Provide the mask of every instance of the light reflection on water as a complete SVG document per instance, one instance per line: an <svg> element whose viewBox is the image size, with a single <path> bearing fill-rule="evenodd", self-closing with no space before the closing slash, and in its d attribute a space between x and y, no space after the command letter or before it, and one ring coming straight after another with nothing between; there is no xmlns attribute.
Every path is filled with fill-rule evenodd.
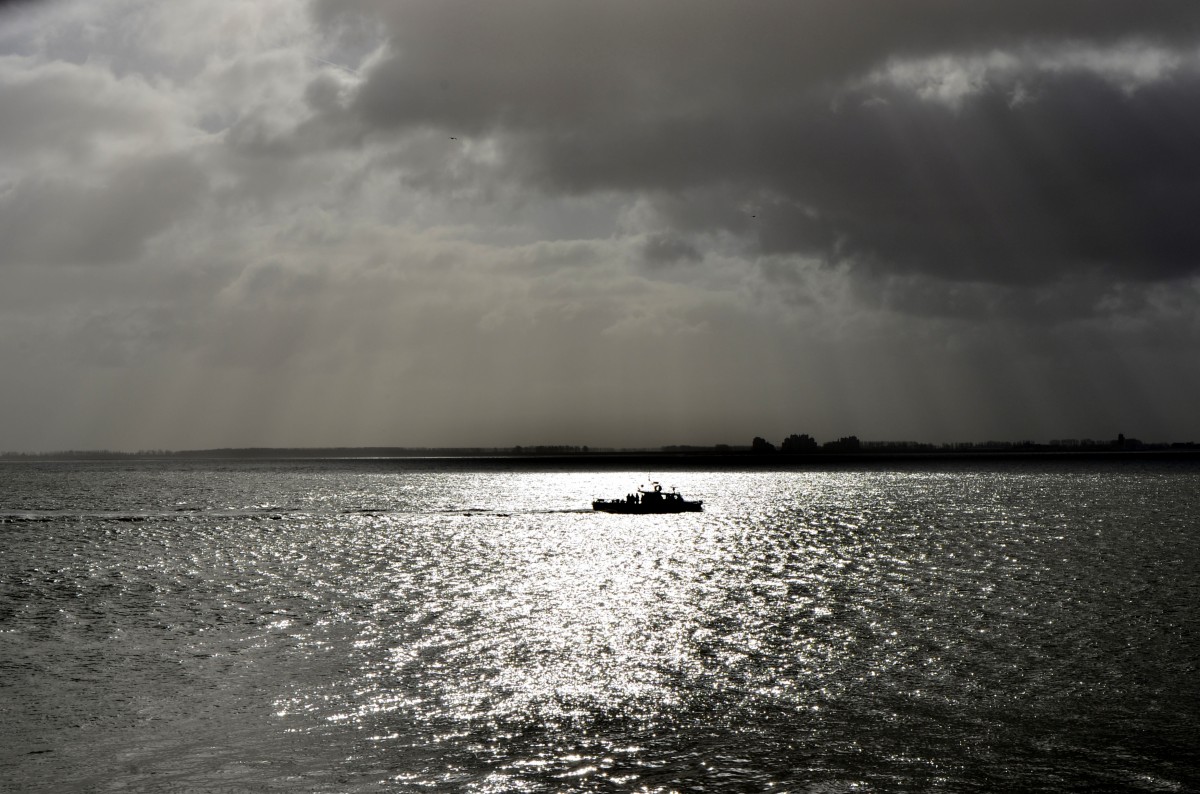
<svg viewBox="0 0 1200 794"><path fill-rule="evenodd" d="M404 472L314 465L188 470L77 471L105 501L85 504L74 490L25 484L8 509L0 655L18 729L0 768L27 789L92 790L153 785L307 791L808 789L837 790L1056 790L1085 787L1186 789L1199 781L1194 759L1200 689L1196 682L1196 473L1143 469L674 473L660 478L707 505L704 514L616 516L586 511L591 498L622 496L647 478L644 473Z"/></svg>

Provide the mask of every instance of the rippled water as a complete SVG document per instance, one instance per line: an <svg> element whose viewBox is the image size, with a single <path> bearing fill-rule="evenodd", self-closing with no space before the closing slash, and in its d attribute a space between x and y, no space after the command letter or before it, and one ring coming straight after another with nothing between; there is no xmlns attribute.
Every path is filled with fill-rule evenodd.
<svg viewBox="0 0 1200 794"><path fill-rule="evenodd" d="M273 463L0 464L0 787L15 791L805 791L1200 790L1200 467L1159 464L979 466L971 468L834 471L673 472L662 479L706 503L704 514L617 516L587 511L592 497L624 495L645 479L645 472L501 471L356 461Z"/></svg>

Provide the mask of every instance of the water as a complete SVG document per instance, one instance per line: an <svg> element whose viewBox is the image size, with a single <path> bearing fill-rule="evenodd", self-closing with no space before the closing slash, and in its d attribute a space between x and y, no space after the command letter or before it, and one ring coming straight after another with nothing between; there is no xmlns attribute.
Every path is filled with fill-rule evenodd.
<svg viewBox="0 0 1200 794"><path fill-rule="evenodd" d="M702 515L616 516L587 511L591 498L623 496L645 479L645 472L538 471L378 461L0 464L0 789L25 792L162 791L414 792L419 791L1200 791L1200 466L1157 463L1021 465L833 471L672 472L661 479L706 504Z"/></svg>

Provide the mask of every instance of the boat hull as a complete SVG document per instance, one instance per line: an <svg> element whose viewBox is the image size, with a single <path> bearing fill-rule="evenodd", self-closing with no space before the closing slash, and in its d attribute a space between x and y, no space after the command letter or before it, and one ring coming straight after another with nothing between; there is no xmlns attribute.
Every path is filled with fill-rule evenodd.
<svg viewBox="0 0 1200 794"><path fill-rule="evenodd" d="M593 511L621 514L650 514L696 512L702 512L702 501L673 500L663 500L658 503L648 503L630 502L619 500L597 500L592 503Z"/></svg>

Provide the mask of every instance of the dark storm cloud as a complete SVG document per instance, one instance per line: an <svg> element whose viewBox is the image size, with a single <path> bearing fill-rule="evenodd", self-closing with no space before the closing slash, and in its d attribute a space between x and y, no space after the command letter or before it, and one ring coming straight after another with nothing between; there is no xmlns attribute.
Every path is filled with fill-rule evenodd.
<svg viewBox="0 0 1200 794"><path fill-rule="evenodd" d="M499 142L507 176L548 193L630 192L664 201L664 218L707 215L706 226L675 231L730 231L763 253L797 253L877 271L924 273L940 278L1021 284L1055 280L1061 273L1099 271L1130 280L1173 279L1200 269L1200 237L1187 212L1200 196L1200 160L1192 143L1200 132L1195 51L1200 38L1200 6L1189 2L956 2L566 3L369 2L320 4L326 18L366 8L386 23L390 44L348 106L365 129L397 134L434 127L457 136L492 136ZM709 198L721 194L725 208L691 213L679 207L691 196ZM935 73L912 79L911 66L924 60Z"/></svg>
<svg viewBox="0 0 1200 794"><path fill-rule="evenodd" d="M855 105L796 131L795 146L768 159L780 163L792 158L792 168L761 174L761 182L815 212L815 218L787 205L767 209L761 243L777 251L834 241L834 246L816 250L828 258L844 257L875 268L916 271L944 277L990 281L1035 282L1053 278L1057 271L1101 270L1130 281L1168 279L1194 274L1200 267L1200 232L1189 210L1200 200L1200 154L1192 144L1200 133L1200 108L1187 99L1200 88L1200 80L1189 78L1147 87L1130 96L1091 76L1059 79L1041 88L1039 98L1015 107L1001 90L989 90L951 109L892 94L886 102Z"/></svg>
<svg viewBox="0 0 1200 794"><path fill-rule="evenodd" d="M363 1L319 3L326 17L372 9L389 24L390 54L372 69L358 102L360 112L378 124L459 124L476 131L493 125L573 128L582 123L654 121L689 112L698 116L791 103L797 90L806 90L820 81L839 82L889 57L976 50L1046 39L1108 43L1137 36L1188 43L1200 27L1200 12L1189 2L1044 2L969 3L940 0L898 3L887 0L846 3L835 0L705 4L671 0L656 3L530 0L499 4L445 0L394 3Z"/></svg>

